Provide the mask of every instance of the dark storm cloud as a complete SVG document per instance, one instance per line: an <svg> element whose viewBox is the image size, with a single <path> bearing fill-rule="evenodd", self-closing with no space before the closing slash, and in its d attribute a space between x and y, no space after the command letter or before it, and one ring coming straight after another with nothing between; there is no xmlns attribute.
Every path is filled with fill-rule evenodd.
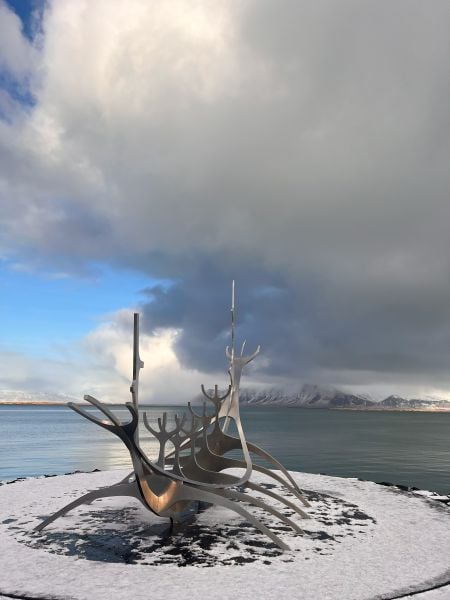
<svg viewBox="0 0 450 600"><path fill-rule="evenodd" d="M265 271L255 272L249 264L233 269L219 269L215 262L197 272L185 271L185 277L167 288L157 286L143 291L151 300L144 304L144 327L147 332L173 326L181 331L176 343L176 352L184 367L214 372L225 369L224 347L230 344L230 283L233 276L237 281L237 346L247 339L246 352L252 352L258 344L262 345L261 358L254 362L254 368L261 373L289 380L313 378L327 384L343 383L341 373L345 373L344 382L372 382L386 377L404 382L421 378L423 384L432 385L435 379L447 371L450 345L450 322L448 290L440 289L437 293L419 285L392 286L391 290L379 290L372 298L370 289L344 289L338 284L320 281L304 272L301 286L294 286L283 276Z"/></svg>
<svg viewBox="0 0 450 600"><path fill-rule="evenodd" d="M264 363L269 373L279 373L287 370L290 374L294 369L298 374L299 351L302 347L305 327L299 319L299 307L307 305L306 298L310 296L309 290L303 294L304 298L295 290L289 290L279 276L265 272L255 272L250 265L230 270L218 269L217 264L212 263L197 272L189 274L166 289L157 286L144 291L152 300L144 305L144 327L149 331L162 327L174 327L182 331L176 342L177 356L187 368L216 371L224 368L226 361L224 352L226 346L231 344L230 327L231 285L232 277L236 278L236 304L237 348L246 340L246 352L252 352L259 343L263 346ZM266 363L270 357L271 364Z"/></svg>

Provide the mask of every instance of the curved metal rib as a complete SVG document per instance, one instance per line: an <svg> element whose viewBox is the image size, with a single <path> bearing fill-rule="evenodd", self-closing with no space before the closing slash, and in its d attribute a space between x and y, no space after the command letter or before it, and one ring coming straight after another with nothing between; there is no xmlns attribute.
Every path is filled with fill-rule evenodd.
<svg viewBox="0 0 450 600"><path fill-rule="evenodd" d="M237 477L233 482L229 478L234 476L227 474L221 474L211 471L211 467L220 470L228 468L236 468L245 469L247 466L245 462L238 459L233 459L217 453L242 448L240 439L223 433L216 419L214 431L206 437L207 443L200 446L200 450L195 456L195 462L190 456L178 458L181 470L174 472L174 476L181 478L186 477L186 482L204 486L208 485L218 489L223 488L226 483L236 486L243 485ZM293 479L280 463L273 457L254 444L247 442L248 450L267 460L271 460L292 481L295 487L289 483L278 474L262 466L253 464L252 469L261 473L279 482L306 506L310 506ZM197 443L188 435L185 441L180 444L181 449L186 448L186 444ZM174 465L174 449L166 457L166 462ZM213 453L208 445L210 438L218 451ZM305 518L309 518L307 514L297 509ZM194 433L198 434L202 432L201 428ZM226 476L226 479L217 476L219 475Z"/></svg>
<svg viewBox="0 0 450 600"><path fill-rule="evenodd" d="M102 403L94 397L89 395L84 395L84 400L89 402L97 408L107 416L113 424L120 428L121 423L119 420L106 405Z"/></svg>
<svg viewBox="0 0 450 600"><path fill-rule="evenodd" d="M40 531L56 519L79 505L91 502L98 498L110 496L131 496L138 499L155 514L175 518L193 501L202 501L228 508L239 514L268 537L282 549L289 549L284 542L237 502L244 502L258 507L279 519L297 532L302 531L294 522L279 511L259 499L244 493L224 488L232 486L244 485L264 495L274 498L303 516L308 516L292 503L275 493L249 481L253 467L250 455L251 451L283 468L278 461L257 446L246 442L239 414L239 407L232 401L221 404L216 385L214 397L206 395L215 405L215 415L208 415L204 406L203 415L195 415L193 410L191 430L187 432L183 429L184 420L175 419L176 425L172 432L167 430L167 414L158 420L159 431L152 429L145 415L144 420L146 427L160 440L162 455L167 441L171 441L176 449L175 461L180 468L179 474L164 470L164 457L155 464L149 460L139 445L136 433L138 425L138 411L132 403L125 403L131 415L131 422L122 423L109 408L91 396L84 397L107 417L107 421L98 418L79 405L69 403L69 407L85 418L118 436L126 445L132 458L135 480L131 481L129 476L118 484L90 492L70 503L43 521L35 530ZM239 435L238 439L228 435L220 429L219 419L222 415L234 419ZM241 477L210 470L208 460L213 462L215 469L220 465L219 471L230 466L238 466L246 471ZM242 450L245 460L240 462L219 455L234 447ZM268 470L258 466L257 470L269 475L296 493L284 479ZM179 452L185 442L191 445L191 457L180 457ZM240 358L240 366L247 363L253 356ZM214 422L214 431L208 435L208 426ZM210 439L218 453L212 452L209 443ZM197 452L200 435L204 441ZM184 439L179 436L181 430L187 435ZM198 419L204 425L198 430Z"/></svg>
<svg viewBox="0 0 450 600"><path fill-rule="evenodd" d="M40 532L51 523L80 505L90 503L97 499L106 497L119 496L129 496L134 497L142 501L136 482L128 483L124 483L122 482L117 484L89 492L68 504L45 519L37 526L34 529L34 531Z"/></svg>
<svg viewBox="0 0 450 600"><path fill-rule="evenodd" d="M310 507L309 503L302 494L300 489L297 484L293 478L284 466L274 457L270 454L254 444L250 443L248 445L250 451L264 459L267 460L279 468L279 469L289 480L294 488L298 493L298 497L303 503L306 507Z"/></svg>
<svg viewBox="0 0 450 600"><path fill-rule="evenodd" d="M239 514L247 521L271 539L281 550L290 550L289 546L283 542L280 538L246 510L239 504L228 499L217 495L216 493L204 490L198 490L195 488L187 485L182 487L176 498L176 502L183 500L191 500L202 501L227 508Z"/></svg>
<svg viewBox="0 0 450 600"><path fill-rule="evenodd" d="M83 407L72 402L69 402L67 405L73 410L88 420L110 431L112 431L115 426L105 421L102 421L98 418L93 415L88 413Z"/></svg>
<svg viewBox="0 0 450 600"><path fill-rule="evenodd" d="M311 517L292 502L284 498L278 494L250 481L245 486L249 488L260 493L268 496L285 505L305 519L309 519Z"/></svg>
<svg viewBox="0 0 450 600"><path fill-rule="evenodd" d="M210 452L206 456L206 461L210 469L216 469L218 472L224 469L233 468L245 468L245 463L241 460L220 456ZM284 504L296 512L304 518L309 519L309 515L293 503L279 495L249 480L244 486L269 496ZM253 469L264 474L280 483L293 494L300 499L298 494L295 489L291 487L288 483L277 474L264 467L257 465L253 465ZM202 461L205 456L201 450L196 456L197 463L202 467ZM228 474L222 474L234 479L233 486L237 486L239 478Z"/></svg>
<svg viewBox="0 0 450 600"><path fill-rule="evenodd" d="M215 492L217 494L228 499L241 501L258 507L273 515L283 522L299 534L303 533L299 526L290 519L274 508L260 500L249 495L231 490L220 490Z"/></svg>
<svg viewBox="0 0 450 600"><path fill-rule="evenodd" d="M210 442L211 451L217 454L222 455L231 450L241 449L241 441L240 439L215 429L208 437L208 442ZM295 494L302 502L307 507L311 506L303 496L297 484L290 474L278 460L267 452L251 442L247 442L246 444L249 451L277 466L281 472L285 475L291 484L288 488L295 490ZM254 470L258 470L257 465L253 465ZM284 482L282 478L280 482ZM243 465L238 465L242 467L243 469ZM278 478L271 475L276 479Z"/></svg>

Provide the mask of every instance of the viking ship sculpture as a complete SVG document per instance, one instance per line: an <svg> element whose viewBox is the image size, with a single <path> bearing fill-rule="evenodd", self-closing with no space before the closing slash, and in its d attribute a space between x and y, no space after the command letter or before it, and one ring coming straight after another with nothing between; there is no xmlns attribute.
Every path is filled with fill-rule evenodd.
<svg viewBox="0 0 450 600"><path fill-rule="evenodd" d="M274 516L298 533L303 533L297 524L271 505L243 491L246 488L275 500L303 518L309 517L297 504L251 480L252 472L257 471L281 484L305 506L309 505L289 472L271 455L259 447L246 441L239 414L239 388L243 368L259 354L260 346L252 355L244 356L245 341L238 356L235 352L234 280L232 288L231 327L232 337L231 350L227 347L225 351L230 363L229 372L231 382L226 392L221 394L216 384L213 393L201 386L205 400L199 413L188 402L188 412L179 417L175 415L173 428L168 428L166 411L158 421L158 427L153 427L144 411L143 421L146 428L159 443L159 454L157 460L150 460L141 447L139 441L139 371L144 365L139 354L139 314L134 314L133 378L131 388L132 402L125 403L132 419L122 423L107 405L88 395L83 398L107 417L103 421L86 410L85 405L68 403L69 407L84 417L119 437L129 450L134 472L116 484L91 491L65 506L41 522L35 529L40 532L53 521L80 505L90 503L99 498L114 496L130 496L139 500L145 507L158 516L169 518L172 524L182 520L187 511L196 509L199 502L225 507L239 514L283 550L290 549L283 541L247 509L244 505L257 507ZM252 462L251 454L264 459L277 468L276 472ZM241 450L243 460L225 456L230 450ZM226 433L232 420L235 425L239 437ZM242 472L240 476L222 472L230 468L238 468ZM166 452L168 443L172 445L172 451ZM212 406L212 412L208 411L207 403Z"/></svg>

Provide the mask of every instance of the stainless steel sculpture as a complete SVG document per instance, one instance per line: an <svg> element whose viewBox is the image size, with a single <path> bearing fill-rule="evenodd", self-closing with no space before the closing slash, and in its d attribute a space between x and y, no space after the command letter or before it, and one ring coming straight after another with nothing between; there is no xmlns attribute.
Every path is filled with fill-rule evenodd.
<svg viewBox="0 0 450 600"><path fill-rule="evenodd" d="M188 413L181 416L176 415L173 428L168 428L166 412L158 420L158 428L152 427L144 411L143 420L146 429L159 441L159 455L155 461L150 460L140 446L138 434L139 426L139 407L138 400L139 372L144 365L139 356L139 314L134 314L133 377L131 388L132 402L125 403L132 420L123 424L107 405L88 395L83 398L107 417L104 421L89 413L82 404L67 403L69 407L84 417L109 431L121 439L129 451L133 466L133 472L117 484L91 491L54 513L37 526L35 530L40 531L53 521L81 504L89 503L98 498L112 496L131 496L137 499L147 508L158 516L169 518L172 523L180 520L185 512L200 501L225 507L237 513L267 536L283 550L289 549L285 543L244 507L243 503L260 508L279 519L295 531L302 533L297 524L270 505L242 490L247 488L273 499L292 510L303 518L308 518L307 514L293 502L268 489L251 481L252 470L257 471L279 482L305 505L309 506L291 475L276 459L259 447L246 441L239 414L239 388L243 368L259 354L260 346L252 355L244 356L244 342L239 356L235 352L235 310L233 281L231 314L232 326L232 338L231 351L227 346L226 353L230 363L229 373L231 381L227 391L221 395L216 384L213 394L201 387L205 400L199 414L188 402ZM276 473L262 466L252 464L251 453L273 464L282 474ZM243 461L225 456L231 450L241 450ZM231 420L236 425L238 438L227 433ZM229 468L239 468L244 472L239 476L222 472ZM173 451L166 453L168 441L173 445ZM208 413L207 402L212 404L213 411Z"/></svg>

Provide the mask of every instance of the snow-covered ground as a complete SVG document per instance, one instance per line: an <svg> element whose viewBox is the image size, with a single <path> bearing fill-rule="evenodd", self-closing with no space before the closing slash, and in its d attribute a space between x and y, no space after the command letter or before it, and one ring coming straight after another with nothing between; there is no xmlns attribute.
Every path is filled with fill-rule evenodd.
<svg viewBox="0 0 450 600"><path fill-rule="evenodd" d="M290 510L282 510L303 528L303 535L296 534L273 517L266 517L257 509L249 509L292 548L283 554L266 538L232 512L214 507L200 512L194 520L171 532L165 521L154 516L131 498L102 499L81 507L55 522L40 534L33 533L33 528L42 518L89 490L117 482L125 476L126 471L112 471L25 480L0 487L0 598L13 596L52 599L103 599L194 598L199 599L300 598L304 600L385 600L400 597L428 600L450 599L450 509L427 494L408 493L369 482L301 473L293 474L311 503L310 519L304 521ZM449 584L428 592L416 593L444 583Z"/></svg>

